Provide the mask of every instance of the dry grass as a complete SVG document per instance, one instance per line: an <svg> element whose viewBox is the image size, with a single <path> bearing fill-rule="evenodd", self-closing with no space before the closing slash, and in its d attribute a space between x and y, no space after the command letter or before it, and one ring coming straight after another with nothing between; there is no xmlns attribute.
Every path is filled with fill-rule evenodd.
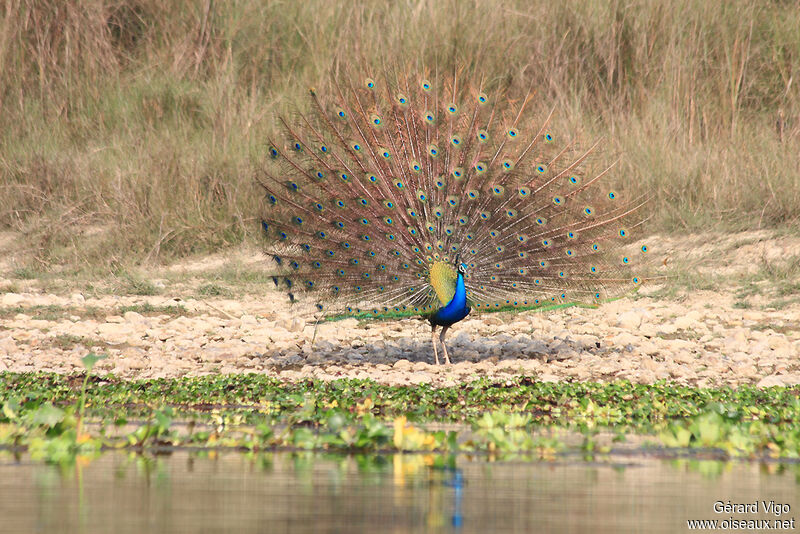
<svg viewBox="0 0 800 534"><path fill-rule="evenodd" d="M130 0L7 0L0 14L0 226L21 232L38 270L59 263L115 269L129 263L166 260L225 247L257 236L256 207L259 195L251 181L274 125L274 113L301 98L310 84L322 89L336 65L369 63L450 69L455 63L492 81L521 90L534 80L542 109L558 104L561 127L589 137L606 136L609 158L623 156L616 179L620 187L654 195L652 226L660 231L796 226L800 217L800 71L800 12L794 2L722 2L635 0L546 3L483 1L323 2L239 0L235 2Z"/></svg>

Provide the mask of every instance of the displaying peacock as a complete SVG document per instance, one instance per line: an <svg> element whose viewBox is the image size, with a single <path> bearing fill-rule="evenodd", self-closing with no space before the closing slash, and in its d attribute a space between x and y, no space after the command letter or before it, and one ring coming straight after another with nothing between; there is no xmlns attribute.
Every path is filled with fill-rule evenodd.
<svg viewBox="0 0 800 534"><path fill-rule="evenodd" d="M396 74L388 70L379 75L340 78L325 98L310 89L310 111L279 119L284 135L282 142L271 141L259 182L265 191L262 219L276 285L286 290L292 302L302 294L309 294L322 314L363 316L424 316L431 324L435 362L439 363L436 336L438 326L445 362L450 363L444 339L449 327L474 311L528 308L567 301L600 301L644 282L635 265L646 245L631 250L631 233L643 222L644 197L625 200L602 184L612 165L592 171L597 143L582 148L576 141L556 141L550 130L552 113L537 123L529 106L533 92L514 102L500 89L491 97L481 83L465 83L454 74L448 76Z"/></svg>

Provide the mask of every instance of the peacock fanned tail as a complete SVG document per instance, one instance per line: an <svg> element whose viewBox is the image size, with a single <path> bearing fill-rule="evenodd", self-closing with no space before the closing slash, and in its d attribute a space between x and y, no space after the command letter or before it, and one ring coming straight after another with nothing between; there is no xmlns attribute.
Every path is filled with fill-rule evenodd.
<svg viewBox="0 0 800 534"><path fill-rule="evenodd" d="M603 183L612 166L590 172L598 142L583 148L575 141L558 141L550 128L552 113L537 123L528 108L531 93L513 103L503 91L490 97L479 83L466 83L458 78L386 72L381 76L339 79L324 98L311 89L309 110L279 119L283 132L282 140L271 140L259 181L265 192L262 219L276 285L285 290L293 301L302 294L311 295L319 310L329 315L427 315L444 305L453 294L456 262L469 266L465 281L468 303L478 311L531 306L569 301L599 301L643 283L644 277L638 270L646 244L631 251L632 234L643 221L644 198L623 199Z"/></svg>

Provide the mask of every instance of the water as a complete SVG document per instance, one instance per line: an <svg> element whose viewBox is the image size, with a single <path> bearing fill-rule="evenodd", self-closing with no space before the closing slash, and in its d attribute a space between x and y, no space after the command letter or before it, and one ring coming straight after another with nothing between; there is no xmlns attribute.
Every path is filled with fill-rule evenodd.
<svg viewBox="0 0 800 534"><path fill-rule="evenodd" d="M686 532L689 519L776 519L774 514L714 513L714 501L745 503L764 500L788 504L780 520L796 517L799 468L796 464L723 463L714 461L662 460L641 457L621 458L622 463L587 463L562 459L556 462L488 461L464 456L445 458L429 455L327 456L299 453L278 453L247 456L233 452L200 456L183 451L166 456L152 457L108 453L90 462L61 469L0 454L0 532L37 533L250 532L254 533L415 532Z"/></svg>

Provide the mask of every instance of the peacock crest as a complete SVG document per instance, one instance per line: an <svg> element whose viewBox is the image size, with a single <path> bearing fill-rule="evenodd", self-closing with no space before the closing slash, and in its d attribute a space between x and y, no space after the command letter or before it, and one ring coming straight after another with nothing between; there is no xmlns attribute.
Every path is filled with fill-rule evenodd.
<svg viewBox="0 0 800 534"><path fill-rule="evenodd" d="M647 245L630 252L631 235L643 221L644 198L623 199L603 183L613 165L594 170L591 159L599 143L584 147L575 141L562 139L550 130L552 113L537 122L528 108L532 94L513 102L503 90L491 95L480 83L468 84L455 77L385 73L381 76L345 77L335 81L331 93L323 97L310 90L310 110L279 119L284 134L282 141L272 140L259 181L265 192L262 217L276 285L286 290L292 302L303 293L312 296L319 310L329 315L384 316L425 315L436 326L450 327L439 312L466 291L465 312L530 307L564 301L599 301L644 281L638 270Z"/></svg>

